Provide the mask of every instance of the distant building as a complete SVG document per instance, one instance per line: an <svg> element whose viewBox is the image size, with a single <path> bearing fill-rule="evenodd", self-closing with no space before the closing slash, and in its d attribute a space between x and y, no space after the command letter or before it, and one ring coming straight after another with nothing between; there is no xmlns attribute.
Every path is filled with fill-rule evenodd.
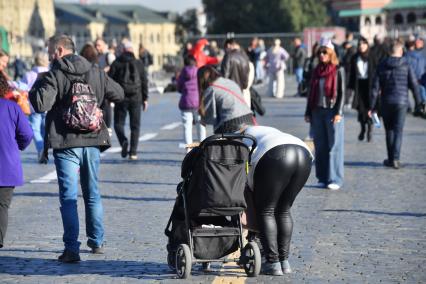
<svg viewBox="0 0 426 284"><path fill-rule="evenodd" d="M55 33L55 17L53 0L0 0L0 25L7 33L8 41L10 45L10 52L11 56L19 55L25 57L31 57L34 51L44 47L44 40Z"/></svg>
<svg viewBox="0 0 426 284"><path fill-rule="evenodd" d="M156 70L160 69L170 56L174 56L178 52L179 48L175 41L175 24L160 14L142 6L138 5L117 5L95 4L85 5L75 4L55 3L55 9L57 33L63 33L72 36L75 40L78 49L88 41L93 41L98 37L102 37L107 41L119 41L125 37L130 39L134 46L136 56L138 56L138 47L141 42L151 52L154 60L153 69Z"/></svg>
<svg viewBox="0 0 426 284"><path fill-rule="evenodd" d="M411 33L426 33L426 0L343 0L330 0L329 2L334 17L334 22L339 25L346 27L350 31L358 32L371 41L376 34L387 35L405 35Z"/></svg>
<svg viewBox="0 0 426 284"><path fill-rule="evenodd" d="M419 33L424 35L426 32L426 0L394 0L389 4L384 9L387 15L387 19L386 23L388 32L396 35L399 33L405 34L410 33Z"/></svg>

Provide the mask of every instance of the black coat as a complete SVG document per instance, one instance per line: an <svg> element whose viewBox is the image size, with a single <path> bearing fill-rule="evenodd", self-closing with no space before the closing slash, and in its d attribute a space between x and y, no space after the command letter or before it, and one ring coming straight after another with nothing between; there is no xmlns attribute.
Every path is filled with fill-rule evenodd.
<svg viewBox="0 0 426 284"><path fill-rule="evenodd" d="M358 59L361 55L357 52L351 59L350 67L348 88L354 90L354 98L352 104L352 108L357 109L358 113L358 121L368 121L368 112L370 109L370 95L372 83L374 76L375 71L374 68L373 57L371 53L369 53L366 60L368 65L367 77L366 81L362 80L362 83L359 79L359 73L357 69L357 63Z"/></svg>
<svg viewBox="0 0 426 284"><path fill-rule="evenodd" d="M148 100L148 82L145 66L141 60L136 59L133 53L129 52L125 52L119 56L112 64L108 73L111 78L118 82L120 82L125 70L128 66L129 63L134 63L140 76L141 84L140 92L134 96L127 97L127 93L125 98L129 98L132 100L140 102Z"/></svg>
<svg viewBox="0 0 426 284"><path fill-rule="evenodd" d="M421 102L417 80L413 71L405 57L388 57L379 64L374 78L371 95L371 101L370 105L373 110L376 105L380 92L381 96L381 103L386 104L393 104L408 105L408 89L410 88L413 92L414 97L417 104Z"/></svg>
<svg viewBox="0 0 426 284"><path fill-rule="evenodd" d="M103 121L100 132L78 133L68 128L65 124L63 117L64 110L68 105L68 95L71 83L64 73L70 76L76 76L80 77L84 75L87 82L92 88L96 95L99 108L107 98L110 102L118 102L124 98L124 94L122 88L114 81L106 75L106 73L97 66L90 63L83 57L76 55L67 55L60 59L54 60L50 71L42 74L36 81L29 93L29 97L32 105L35 111L41 113L47 111L46 124L45 151L49 148L58 149L63 149L77 147L99 146L102 151L110 147L111 143L109 134L105 124Z"/></svg>
<svg viewBox="0 0 426 284"><path fill-rule="evenodd" d="M242 91L248 87L248 79L250 70L249 63L249 59L245 52L240 50L231 50L227 52L222 61L221 70L224 77L232 80L238 84Z"/></svg>

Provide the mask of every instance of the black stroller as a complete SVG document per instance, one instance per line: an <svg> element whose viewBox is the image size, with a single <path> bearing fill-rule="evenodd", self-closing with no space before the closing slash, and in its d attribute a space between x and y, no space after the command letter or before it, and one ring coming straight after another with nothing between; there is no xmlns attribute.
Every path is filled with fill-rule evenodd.
<svg viewBox="0 0 426 284"><path fill-rule="evenodd" d="M168 241L167 247L168 253L167 259L169 267L175 270L179 278L186 278L190 276L193 264L200 263L205 267L211 262L236 262L243 267L249 277L254 277L259 274L261 265L261 257L259 248L255 242L250 242L243 248L242 225L240 219L242 213L246 207L244 196L248 165L251 155L256 146L256 140L253 136L238 134L218 134L206 138L200 145L189 152L184 158L181 175L183 180L177 187L178 195L169 221L165 230ZM250 139L253 143L251 152L241 139ZM226 256L240 249L240 258L230 258Z"/></svg>

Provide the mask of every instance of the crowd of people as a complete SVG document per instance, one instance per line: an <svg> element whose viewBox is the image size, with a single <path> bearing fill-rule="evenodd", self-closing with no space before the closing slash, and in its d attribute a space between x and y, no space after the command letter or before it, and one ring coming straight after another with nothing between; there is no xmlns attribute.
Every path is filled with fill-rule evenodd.
<svg viewBox="0 0 426 284"><path fill-rule="evenodd" d="M356 42L349 33L341 48L329 39L323 39L314 45L312 56L308 57L300 37L293 40L294 52L288 53L277 38L267 51L262 39L254 38L245 51L234 38L226 39L223 54L216 45L202 38L193 45L189 43L184 48L184 66L176 78L176 87L181 96L179 103L185 144L193 144L192 127L197 126L199 142L206 138L206 124L212 125L215 133L247 133L257 138L258 148L254 153L247 183L254 196L259 235L265 261L262 266L264 273L274 275L290 274L289 251L293 225L290 208L309 177L313 160L319 187L338 191L344 183L344 107L350 104L357 112L361 130L358 139L372 141L373 117L377 112L383 119L386 135L387 157L383 163L387 167L399 168L403 126L409 105L408 88L412 90L415 102L414 115L424 114L426 78L426 60L422 52L423 38L409 38L405 47L401 39L385 43L377 36L373 47L363 36ZM102 39L86 44L77 55L74 43L67 35L58 35L49 39L47 53L39 52L35 54L33 69L14 82L6 73L9 55L0 50L0 97L5 98L13 88L28 92L32 110L28 121L19 106L4 99L0 103L2 119L8 127L1 127L0 154L12 169L18 167L12 174L4 171L0 174L0 248L3 244L7 226L7 213L14 187L22 184L23 177L18 153L27 147L33 136L40 164L48 161L48 149L52 148L58 178L61 216L64 227L63 239L65 248L58 260L67 263L80 261L79 223L77 210L78 182L81 186L86 209L86 224L87 244L95 254L104 253L103 209L97 180L100 163L100 153L111 146L112 124L121 146L121 157L137 160L141 113L148 109L148 67L152 62L152 57L144 47L140 45L138 60L131 42L126 38L116 47L107 45ZM302 140L272 127L259 126L256 120L256 106L253 85L268 80L266 95L279 99L284 98L286 62L293 57L293 67L298 85L298 95L307 97L305 121L309 123L315 148L314 155ZM130 140L126 135L124 129L127 112L130 117Z"/></svg>

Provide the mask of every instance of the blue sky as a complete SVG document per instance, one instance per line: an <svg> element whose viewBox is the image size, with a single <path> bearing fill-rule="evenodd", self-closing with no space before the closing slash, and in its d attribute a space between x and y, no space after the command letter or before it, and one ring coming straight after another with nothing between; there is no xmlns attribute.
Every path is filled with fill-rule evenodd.
<svg viewBox="0 0 426 284"><path fill-rule="evenodd" d="M92 4L139 4L157 11L165 11L182 12L188 9L197 7L201 5L202 0L86 0L87 3ZM81 0L54 0L56 2L79 3Z"/></svg>

